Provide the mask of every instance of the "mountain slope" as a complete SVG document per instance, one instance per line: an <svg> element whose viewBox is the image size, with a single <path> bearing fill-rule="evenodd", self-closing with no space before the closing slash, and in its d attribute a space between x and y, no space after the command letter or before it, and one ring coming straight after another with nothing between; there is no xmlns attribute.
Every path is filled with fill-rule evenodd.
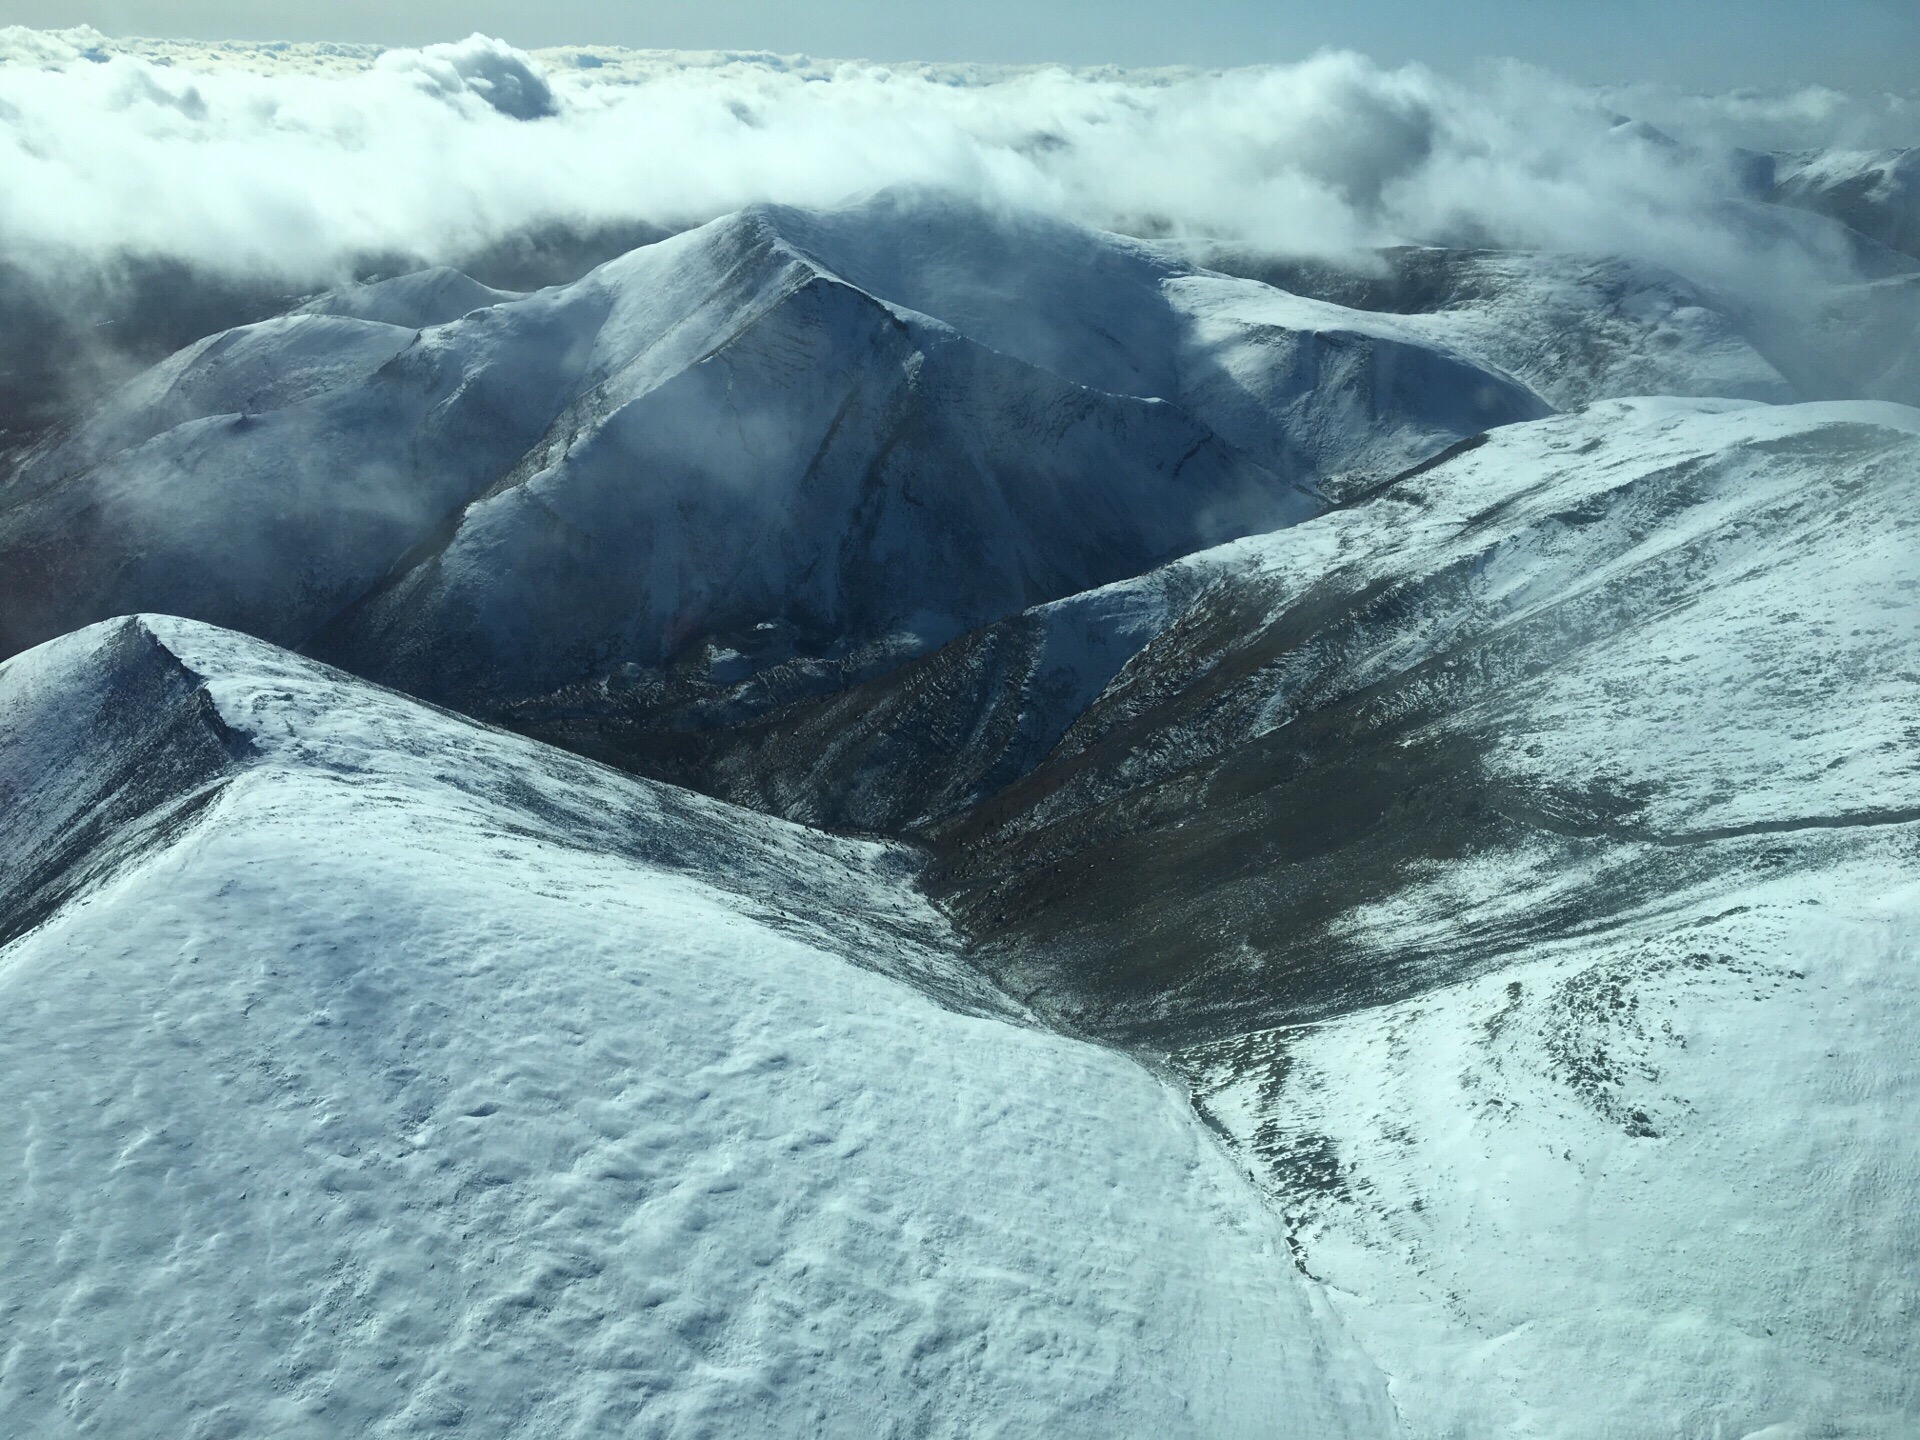
<svg viewBox="0 0 1920 1440"><path fill-rule="evenodd" d="M1 1161L0 1413L38 1433L117 1432L885 1433L1901 1436L1914 1429L1920 1144L1901 1120L1920 1100L1920 409L1785 398L1918 395L1911 267L1818 214L1753 203L1750 228L1873 260L1872 279L1740 306L1647 265L1488 251L1396 249L1365 275L1188 253L905 189L825 213L759 206L533 295L491 290L450 269L352 287L182 351L0 481L0 646L120 610L167 604L303 647L310 659L188 619L116 619L0 664L0 1075L26 1119ZM1747 397L1599 399L1643 386Z"/></svg>
<svg viewBox="0 0 1920 1440"><path fill-rule="evenodd" d="M1322 507L1306 487L1408 463L1469 432L1545 412L1527 389L1383 319L1306 306L1278 316L1259 287L1203 273L1150 247L1036 217L992 214L936 195L891 193L824 215L763 206L624 256L564 288L514 297L441 270L341 292L282 319L203 341L135 382L63 442L39 449L0 488L0 652L121 612L165 608L314 650L357 671L478 712L571 685L614 683L686 660L750 672L796 660L828 688L1035 603L1126 576L1233 535L1289 524Z"/></svg>
<svg viewBox="0 0 1920 1440"><path fill-rule="evenodd" d="M1802 395L1756 342L1754 321L1729 299L1650 264L1613 258L1531 252L1406 246L1381 251L1372 269L1278 259L1231 247L1208 245L1195 250L1200 263L1305 296L1369 312L1400 316L1439 343L1517 376L1560 409L1572 409L1603 399L1653 394L1752 399L1775 403L1817 397Z"/></svg>
<svg viewBox="0 0 1920 1440"><path fill-rule="evenodd" d="M1016 677L979 705L1054 715L1045 759L965 815L833 811L818 816L938 837L951 900L988 934L1031 935L1057 993L1090 997L1081 1020L1135 1034L1211 1024L1213 1007L1251 1005L1277 1022L1416 986L1669 883L1691 883L1693 839L1764 834L1800 815L1904 814L1903 715L1917 700L1903 655L1913 642L1904 560L1920 515L1920 417L1894 406L1751 407L1649 400L1507 431L1364 502L1278 536L1253 538L1181 563L1165 578L1050 607L1004 630L1011 647L1037 622L1068 635L1107 628L1109 682L1080 710L1051 708L1075 689L1010 667L973 666L975 684ZM1541 845L1559 854L1537 906L1498 907L1383 952L1354 944L1343 913L1364 894L1379 901L1464 854ZM811 736L801 713L775 717L766 765L738 762L739 774L782 775L796 797L863 793L836 767L810 787L782 765L852 761ZM891 706L940 661L934 657L870 694ZM1101 973L1089 988L1074 982L1075 954ZM1844 721L1819 697L1849 695Z"/></svg>
<svg viewBox="0 0 1920 1440"><path fill-rule="evenodd" d="M1920 1102L1920 851L1912 823L1839 834L1782 834L1770 845L1722 841L1704 857L1719 870L1692 887L1514 952L1496 973L1374 1009L1193 1048L1176 1057L1204 1114L1262 1164L1303 1271L1319 1278L1384 1370L1412 1433L1584 1437L1666 1434L1908 1436L1920 1411L1911 1346L1920 1313L1920 1234L1910 1201L1920 1183L1920 1148L1906 1119ZM1454 875L1456 903L1525 905L1543 889L1535 875L1492 856ZM1391 942L1425 916L1391 904L1353 918L1355 932Z"/></svg>
<svg viewBox="0 0 1920 1440"><path fill-rule="evenodd" d="M910 653L1044 597L1133 573L1213 537L1304 517L1312 505L1167 404L1087 391L922 322L905 321L864 293L796 267L791 291L705 359L630 398L596 396L573 433L549 435L544 462L470 505L444 547L319 637L316 648L419 693L484 706L494 685L513 699L628 664L657 668L693 640L777 625L790 645L813 655L893 640Z"/></svg>
<svg viewBox="0 0 1920 1440"><path fill-rule="evenodd" d="M1920 149L1894 149L1874 151L1817 151L1774 156L1772 199L1831 217L1879 243L1908 256L1920 258Z"/></svg>
<svg viewBox="0 0 1920 1440"><path fill-rule="evenodd" d="M1395 470L1466 434L1548 413L1547 405L1497 366L1464 357L1441 336L1393 317L1301 303L1197 266L1181 248L1126 240L1032 213L999 213L985 226L972 205L937 192L895 187L833 212L770 210L783 234L837 275L899 306L939 318L992 348L1091 388L1161 399L1178 405L1232 444L1293 479L1319 480L1358 470Z"/></svg>
<svg viewBox="0 0 1920 1440"><path fill-rule="evenodd" d="M1042 1033L959 965L941 920L907 889L898 852L816 834L633 779L404 700L258 643L192 623L147 616L83 631L0 666L0 787L12 825L1 835L0 1080L19 1122L1 1151L1 1406L11 1434L403 1434L438 1425L467 1433L1225 1435L1392 1433L1382 1384L1311 1287L1290 1277L1276 1224L1160 1083L1121 1056ZM55 832L75 837L53 873L29 860Z"/></svg>
<svg viewBox="0 0 1920 1440"><path fill-rule="evenodd" d="M807 820L921 835L936 849L929 884L978 941L977 960L1043 1014L1164 1060L1287 1213L1295 1263L1323 1280L1384 1370L1411 1433L1596 1436L1765 1432L1902 1435L1920 1407L1910 1374L1920 1150L1898 1120L1919 1096L1920 646L1912 556L1920 551L1920 412L1885 405L1772 406L1634 401L1504 431L1328 516L1028 612L832 700L798 704L709 743L701 783Z"/></svg>

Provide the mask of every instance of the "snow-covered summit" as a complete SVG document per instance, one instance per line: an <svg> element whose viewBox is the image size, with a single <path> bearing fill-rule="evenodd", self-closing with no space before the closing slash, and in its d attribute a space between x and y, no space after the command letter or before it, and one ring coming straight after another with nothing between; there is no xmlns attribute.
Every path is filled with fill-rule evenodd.
<svg viewBox="0 0 1920 1440"><path fill-rule="evenodd" d="M322 294L300 307L300 313L340 316L414 329L449 323L479 309L524 298L522 293L489 288L452 267L438 266L393 277L345 286Z"/></svg>
<svg viewBox="0 0 1920 1440"><path fill-rule="evenodd" d="M1280 1227L1162 1083L1127 1058L1035 1029L968 975L887 847L833 839L617 774L394 696L255 641L180 620L146 616L81 632L0 665L0 937L0 1080L21 1142L0 1147L0 1272L6 1275L0 1405L9 1433L397 1435L440 1426L482 1436L539 1433L1192 1436L1383 1435L1393 1425L1382 1379L1287 1262ZM59 874L33 869L42 835L59 834Z"/></svg>
<svg viewBox="0 0 1920 1440"><path fill-rule="evenodd" d="M317 652L412 691L477 709L662 665L706 638L759 664L738 637L771 632L780 655L899 657L1033 604L1125 577L1235 535L1286 526L1324 507L1308 486L1406 464L1467 433L1545 412L1530 390L1378 318L1309 306L1276 315L1270 295L1118 237L915 192L886 192L845 211L817 214L760 206L613 260L573 285L515 298L441 271L343 292L287 317L205 340L143 376L0 487L0 647L10 650L110 614L151 608L190 614Z"/></svg>

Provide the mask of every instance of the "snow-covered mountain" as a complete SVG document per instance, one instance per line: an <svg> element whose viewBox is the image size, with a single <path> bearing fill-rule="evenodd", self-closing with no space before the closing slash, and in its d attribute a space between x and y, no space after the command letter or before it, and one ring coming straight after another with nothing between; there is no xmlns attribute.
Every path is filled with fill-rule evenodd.
<svg viewBox="0 0 1920 1440"><path fill-rule="evenodd" d="M528 295L491 289L445 267L327 294L291 315L207 338L141 377L72 433L32 455L0 489L0 654L114 614L154 608L234 626L475 714L566 710L591 746L596 715L733 714L860 681L976 627L1236 536L1290 524L1488 428L1627 393L1919 399L1904 277L1836 293L1805 333L1773 344L1732 303L1646 264L1481 251L1396 250L1372 277L1204 248L1197 257L1051 220L909 188L822 213L764 206L635 251L569 286Z"/></svg>
<svg viewBox="0 0 1920 1440"><path fill-rule="evenodd" d="M24 1119L0 1169L0 1430L28 1433L510 1433L1901 1438L1920 1424L1920 1144L1906 1120L1920 1091L1920 409L1920 289L1905 262L1854 236L1877 269L1769 308L1635 260L1403 246L1360 268L1117 236L908 188L824 212L760 205L531 292L441 267L333 291L183 349L0 477L0 1083ZM1839 221L1751 200L1756 224L1839 234Z"/></svg>
<svg viewBox="0 0 1920 1440"><path fill-rule="evenodd" d="M1362 310L1401 316L1438 342L1515 375L1561 410L1603 399L1655 394L1783 401L1804 398L1755 343L1752 320L1733 301L1650 264L1611 257L1403 246L1378 253L1371 268L1281 259L1238 247L1210 244L1195 247L1196 260L1212 268L1262 281L1283 290Z"/></svg>
<svg viewBox="0 0 1920 1440"><path fill-rule="evenodd" d="M1920 258L1920 148L1865 151L1828 150L1793 153L1772 157L1770 198L1775 202L1807 209L1836 219L1877 242L1909 256Z"/></svg>
<svg viewBox="0 0 1920 1440"><path fill-rule="evenodd" d="M1084 1435L1380 1435L1393 1424L1383 1381L1312 1288L1285 1266L1283 1229L1189 1120L1177 1095L1125 1057L1039 1030L960 962L945 922L904 884L911 866L889 847L832 838L634 779L413 703L247 638L153 616L105 623L0 666L0 918L0 1079L19 1143L0 1147L0 1408L8 1433L387 1435L441 1426L465 1433Z"/></svg>
<svg viewBox="0 0 1920 1440"><path fill-rule="evenodd" d="M991 627L889 677L715 740L702 783L813 822L914 834L933 843L932 888L977 939L976 960L1058 1024L1146 1050L1193 1083L1198 1108L1291 1216L1293 1255L1368 1342L1411 1434L1549 1435L1902 1433L1920 1409L1912 1368L1920 1147L1899 1120L1920 1098L1920 802L1919 411L1876 405L1765 406L1673 400L1616 403L1496 434L1364 501L1282 534L1248 539Z"/></svg>
<svg viewBox="0 0 1920 1440"><path fill-rule="evenodd" d="M1349 970L1376 1000L1397 969L1428 985L1448 953L1485 958L1495 936L1458 931L1441 951L1429 936L1393 965L1350 953L1343 895L1374 894L1420 859L1553 832L1565 842L1771 828L1782 813L1902 813L1904 711L1920 697L1899 653L1912 642L1908 566L1920 513L1920 412L1886 405L1753 406L1734 402L1634 401L1499 432L1303 528L1244 540L984 629L888 677L712 736L700 784L811 823L934 837L966 858L948 879L963 910L998 925L1044 915L1051 966L1194 950L1167 967L1190 984L1209 966L1232 978L1241 941L1315 959L1313 985L1248 976L1245 997L1294 1019L1351 1001ZM1139 994L1109 989L1078 1022L1158 1030L1157 979L1143 973ZM1521 907L1501 948L1577 917ZM1647 876L1630 891L1576 886L1580 905L1646 893ZM1163 844L1161 827L1178 830L1193 871ZM1827 709L1832 692L1850 696L1844 720ZM1259 890L1258 905L1231 898L1245 884ZM1338 828L1318 819L1337 794Z"/></svg>
<svg viewBox="0 0 1920 1440"><path fill-rule="evenodd" d="M377 281L347 285L315 297L297 308L297 314L335 316L415 330L453 323L478 310L525 299L525 293L492 288L449 266L433 266Z"/></svg>
<svg viewBox="0 0 1920 1440"><path fill-rule="evenodd" d="M846 211L819 215L763 207L632 253L569 287L512 298L437 271L353 290L288 317L207 339L142 377L75 433L27 461L0 494L8 650L129 609L170 609L305 646L410 690L476 707L669 660L702 636L767 636L788 653L913 652L979 624L1232 536L1294 522L1321 507L1304 485L1403 463L1463 434L1546 411L1526 388L1381 319L1302 304L1280 311L1261 287L1203 274L1138 244L1032 216L993 216L932 195L887 193Z"/></svg>

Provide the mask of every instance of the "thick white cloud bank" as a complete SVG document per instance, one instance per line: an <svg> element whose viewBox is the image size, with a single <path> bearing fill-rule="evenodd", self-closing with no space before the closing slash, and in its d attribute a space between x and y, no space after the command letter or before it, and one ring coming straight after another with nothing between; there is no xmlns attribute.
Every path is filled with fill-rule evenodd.
<svg viewBox="0 0 1920 1440"><path fill-rule="evenodd" d="M131 251L180 259L236 274L311 283L333 279L369 253L446 259L536 224L694 224L760 199L823 206L887 183L930 183L1127 232L1219 236L1290 254L1328 256L1398 239L1592 251L1649 259L1733 287L1773 287L1844 263L1824 232L1787 235L1726 204L1737 192L1730 145L1883 141L1912 118L1910 104L1818 94L1697 100L1647 94L1600 95L1533 70L1503 68L1468 86L1415 66L1390 71L1352 54L1326 54L1296 65L1203 73L873 65L756 55L564 50L524 54L484 36L422 50L110 40L94 31L40 32L0 28L0 257L41 266ZM1679 130L1682 144L1619 123L1621 103Z"/></svg>

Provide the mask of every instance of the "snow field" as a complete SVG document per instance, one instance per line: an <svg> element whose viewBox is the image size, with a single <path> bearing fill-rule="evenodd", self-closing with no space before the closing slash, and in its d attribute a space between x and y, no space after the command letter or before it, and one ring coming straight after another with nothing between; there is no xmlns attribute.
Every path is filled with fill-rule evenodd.
<svg viewBox="0 0 1920 1440"><path fill-rule="evenodd" d="M1241 1061L1197 1059L1205 1106L1229 1129L1285 1151L1324 1145L1338 1177L1325 1188L1284 1194L1303 1262L1385 1372L1411 1434L1552 1437L1910 1435L1920 1399L1909 1350L1920 1315L1920 1244L1910 1214L1920 1175L1920 1143L1909 1120L1920 1100L1920 897L1911 836L1892 833L1849 845L1822 874L1722 887L1677 910L1661 907L1610 933L1568 940L1477 981L1329 1023L1240 1041ZM1262 1090L1278 1064L1285 1083Z"/></svg>
<svg viewBox="0 0 1920 1440"><path fill-rule="evenodd" d="M847 962L859 945L793 912L873 891L863 943L914 951L901 968L931 967L938 921L880 882L886 857L577 764L531 778L511 804L485 762L520 770L540 750L205 627L155 618L144 623L208 685L220 714L255 747L194 823L99 883L0 953L0 1090L20 1107L14 1142L0 1149L0 1412L17 1435L471 1434L1379 1435L1391 1428L1379 1379L1287 1263L1278 1223L1193 1122L1176 1094L1126 1058L1011 1022L954 1013L904 983ZM619 853L567 828L568 774L589 771L658 827ZM700 874L734 849L761 888L750 900ZM101 649L106 625L55 644Z"/></svg>

